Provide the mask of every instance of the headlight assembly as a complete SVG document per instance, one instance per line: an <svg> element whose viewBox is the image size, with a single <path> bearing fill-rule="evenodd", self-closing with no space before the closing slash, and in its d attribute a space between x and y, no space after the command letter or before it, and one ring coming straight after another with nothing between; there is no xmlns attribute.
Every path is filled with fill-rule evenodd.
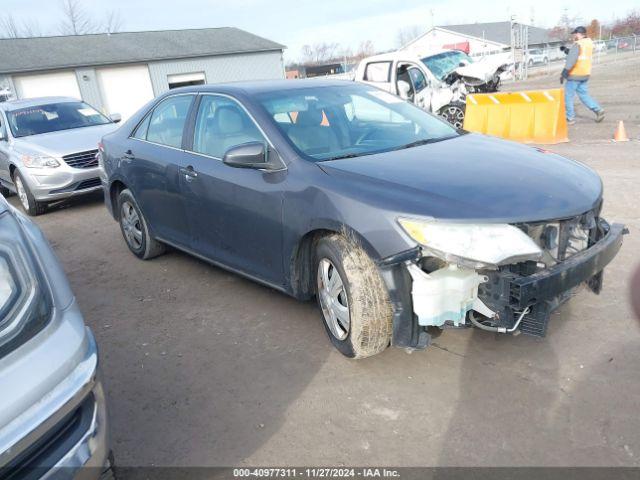
<svg viewBox="0 0 640 480"><path fill-rule="evenodd" d="M49 320L51 312L51 300L42 276L19 225L9 213L0 214L0 358L20 345L37 333Z"/></svg>
<svg viewBox="0 0 640 480"><path fill-rule="evenodd" d="M527 260L538 260L542 255L542 251L530 237L516 227L506 224L472 224L440 222L401 218L399 223L407 234L435 256L452 263L457 263L475 268L495 268L501 265Z"/></svg>
<svg viewBox="0 0 640 480"><path fill-rule="evenodd" d="M45 156L31 155L23 155L21 158L24 165L28 168L56 168L60 166L60 162L56 159L52 157Z"/></svg>

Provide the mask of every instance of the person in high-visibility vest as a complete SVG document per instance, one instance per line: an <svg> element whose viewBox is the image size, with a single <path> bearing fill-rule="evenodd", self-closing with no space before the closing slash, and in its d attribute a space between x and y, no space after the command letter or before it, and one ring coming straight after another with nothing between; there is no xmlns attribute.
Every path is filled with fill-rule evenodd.
<svg viewBox="0 0 640 480"><path fill-rule="evenodd" d="M574 38L574 43L569 51L567 55L565 66L562 72L560 80L561 84L566 81L564 96L566 112L567 123L571 125L575 123L575 119L574 98L576 93L582 103L596 114L595 122L600 122L604 119L605 113L598 103L588 94L588 82L590 77L592 65L592 59L594 48L592 40L586 36L587 33L585 27L579 26L571 32Z"/></svg>

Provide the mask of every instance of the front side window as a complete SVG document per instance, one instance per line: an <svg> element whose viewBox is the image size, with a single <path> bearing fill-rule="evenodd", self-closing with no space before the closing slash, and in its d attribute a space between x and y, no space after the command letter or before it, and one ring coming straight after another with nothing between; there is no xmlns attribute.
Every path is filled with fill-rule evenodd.
<svg viewBox="0 0 640 480"><path fill-rule="evenodd" d="M169 97L156 106L150 118L147 133L146 140L163 145L170 146L176 148L181 148L183 133L191 103L193 99L193 95L178 95L180 96Z"/></svg>
<svg viewBox="0 0 640 480"><path fill-rule="evenodd" d="M227 97L212 95L203 95L200 104L195 124L193 151L199 153L218 158L223 158L225 153L231 148L245 143L258 141L266 143L265 139L251 118L237 102Z"/></svg>
<svg viewBox="0 0 640 480"><path fill-rule="evenodd" d="M95 126L111 123L111 120L84 102L62 102L22 108L7 112L9 126L15 138L64 130Z"/></svg>
<svg viewBox="0 0 640 480"><path fill-rule="evenodd" d="M421 91L427 87L427 81L424 74L421 70L416 67L411 67L409 70L409 74L416 93Z"/></svg>
<svg viewBox="0 0 640 480"><path fill-rule="evenodd" d="M355 85L313 87L293 90L265 92L256 96L258 101L265 109L284 136L307 160L321 161L379 153L446 139L460 135L455 128L398 97L369 86Z"/></svg>

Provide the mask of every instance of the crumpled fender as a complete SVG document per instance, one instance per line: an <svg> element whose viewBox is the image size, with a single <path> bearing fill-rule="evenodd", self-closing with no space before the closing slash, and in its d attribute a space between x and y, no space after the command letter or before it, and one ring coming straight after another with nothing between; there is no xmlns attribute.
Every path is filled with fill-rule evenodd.
<svg viewBox="0 0 640 480"><path fill-rule="evenodd" d="M439 112L443 107L451 103L456 100L456 95L453 88L444 88L434 89L431 96L431 111L435 113Z"/></svg>

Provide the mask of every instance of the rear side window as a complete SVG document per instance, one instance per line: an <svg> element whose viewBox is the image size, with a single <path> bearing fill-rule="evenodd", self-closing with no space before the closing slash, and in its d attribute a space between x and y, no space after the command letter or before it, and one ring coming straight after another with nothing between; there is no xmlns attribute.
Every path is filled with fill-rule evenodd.
<svg viewBox="0 0 640 480"><path fill-rule="evenodd" d="M367 64L365 69L364 78L365 81L374 82L389 82L390 80L391 62L375 62Z"/></svg>
<svg viewBox="0 0 640 480"><path fill-rule="evenodd" d="M181 96L170 97L161 102L154 110L150 117L146 138L148 141L177 148L181 148L182 144L182 138L185 125L190 106L193 99L193 95L179 95Z"/></svg>
<svg viewBox="0 0 640 480"><path fill-rule="evenodd" d="M151 114L150 114L145 117L145 118L142 123L140 123L134 132L133 137L134 138L144 140L147 138L147 133L149 125L151 118Z"/></svg>

